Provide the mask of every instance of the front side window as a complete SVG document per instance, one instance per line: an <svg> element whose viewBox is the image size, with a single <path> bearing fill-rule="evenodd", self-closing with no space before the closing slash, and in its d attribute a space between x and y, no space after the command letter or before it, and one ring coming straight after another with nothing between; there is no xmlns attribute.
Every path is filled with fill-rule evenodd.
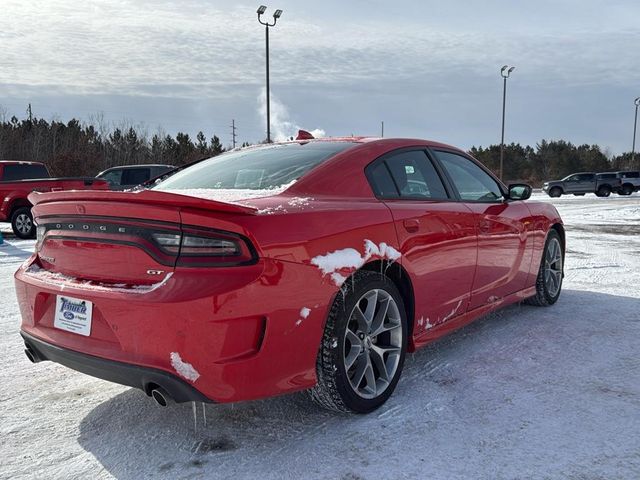
<svg viewBox="0 0 640 480"><path fill-rule="evenodd" d="M460 155L444 151L435 151L436 155L449 175L462 200L466 201L487 202L494 202L503 200L503 194L497 182L481 168L469 159Z"/></svg>
<svg viewBox="0 0 640 480"><path fill-rule="evenodd" d="M111 185L120 185L122 177L122 169L117 169L115 170L111 170L99 175L97 177L106 181Z"/></svg>
<svg viewBox="0 0 640 480"><path fill-rule="evenodd" d="M354 145L352 142L320 142L278 144L229 152L198 163L175 174L153 188L157 190L209 189L223 189L252 190L275 189L295 181L314 167Z"/></svg>

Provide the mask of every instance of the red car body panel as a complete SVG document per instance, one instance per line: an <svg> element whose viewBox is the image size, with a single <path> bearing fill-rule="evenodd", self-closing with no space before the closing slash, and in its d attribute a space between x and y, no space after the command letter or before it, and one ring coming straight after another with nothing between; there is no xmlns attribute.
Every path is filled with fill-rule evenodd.
<svg viewBox="0 0 640 480"><path fill-rule="evenodd" d="M212 401L225 402L260 398L310 388L316 383L316 360L328 312L340 289L331 276L316 266L318 257L351 248L367 262L383 260L381 251L367 256L367 245L385 244L402 253L397 262L410 281L415 301L409 350L420 347L492 310L535 294L535 281L547 231L561 221L552 205L515 201L494 204L447 201L381 201L375 197L364 173L364 167L385 153L408 146L453 148L420 140L390 140L364 141L348 138L355 144L307 173L283 193L270 197L247 200L238 205L156 191L41 194L31 196L37 223L57 222L34 254L16 273L16 289L25 333L60 348L179 375L170 357L175 351L200 374L196 380L185 380ZM128 245L108 243L110 233L87 231L80 239L63 225L65 221L81 229L84 222L117 223L123 228L178 230L192 228L230 232L255 246L255 262L241 266L219 267L196 267L173 264L133 233ZM92 335L86 337L55 328L52 323L57 294L93 301ZM347 267L333 272L346 277L358 267ZM310 309L307 317L300 310Z"/></svg>

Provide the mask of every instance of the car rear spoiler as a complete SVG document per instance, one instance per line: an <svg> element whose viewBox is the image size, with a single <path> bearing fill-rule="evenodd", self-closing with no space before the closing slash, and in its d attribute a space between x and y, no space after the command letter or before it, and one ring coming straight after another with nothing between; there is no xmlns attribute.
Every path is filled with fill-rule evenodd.
<svg viewBox="0 0 640 480"><path fill-rule="evenodd" d="M184 195L165 191L143 190L128 192L104 190L74 190L66 191L41 193L35 192L29 194L28 199L34 206L48 203L69 201L73 202L90 201L126 203L138 203L150 205L157 205L212 210L230 213L253 215L257 213L258 209L254 207L204 198Z"/></svg>

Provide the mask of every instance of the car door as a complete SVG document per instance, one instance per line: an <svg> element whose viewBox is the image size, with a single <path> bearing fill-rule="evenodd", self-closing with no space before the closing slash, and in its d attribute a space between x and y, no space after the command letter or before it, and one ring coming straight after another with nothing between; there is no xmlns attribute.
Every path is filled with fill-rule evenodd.
<svg viewBox="0 0 640 480"><path fill-rule="evenodd" d="M533 251L532 221L530 211L523 201L507 201L497 180L472 159L456 152L441 150L434 150L435 155L462 203L474 213L478 242L477 268L472 287L469 309L473 309L499 301L500 299L525 288L527 278L530 270Z"/></svg>
<svg viewBox="0 0 640 480"><path fill-rule="evenodd" d="M453 201L437 169L424 148L398 150L384 156L367 167L367 175L378 198L386 204L392 213L402 255L401 262L411 278L415 294L415 328L414 333L417 337L433 327L465 312L468 304L476 266L477 246L474 216L463 203Z"/></svg>
<svg viewBox="0 0 640 480"><path fill-rule="evenodd" d="M574 192L578 193L591 192L595 192L596 184L596 175L588 173L582 173L580 174L576 174L569 178L572 180L567 184L571 187L567 189L567 192Z"/></svg>

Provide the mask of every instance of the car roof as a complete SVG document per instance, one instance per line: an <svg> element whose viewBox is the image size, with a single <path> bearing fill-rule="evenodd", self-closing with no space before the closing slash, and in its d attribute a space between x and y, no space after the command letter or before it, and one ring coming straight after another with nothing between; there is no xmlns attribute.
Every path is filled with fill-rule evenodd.
<svg viewBox="0 0 640 480"><path fill-rule="evenodd" d="M362 136L348 136L344 137L326 137L304 140L295 140L279 142L274 142L274 144L290 144L294 143L303 144L311 142L316 142L320 143L325 142L347 142L363 144L366 143L384 143L397 142L419 145L430 147L453 149L451 150L461 151L459 148L443 143L430 140L410 138L405 138ZM266 145L264 144L259 144L248 148Z"/></svg>
<svg viewBox="0 0 640 480"><path fill-rule="evenodd" d="M171 168L175 167L173 165L159 164L137 164L135 165L126 165L111 167L107 169L106 169L102 172L105 172L116 169L125 169L143 167L167 167Z"/></svg>
<svg viewBox="0 0 640 480"><path fill-rule="evenodd" d="M9 160L0 160L0 164L6 165L17 164L41 165L45 164L42 162L29 161Z"/></svg>

